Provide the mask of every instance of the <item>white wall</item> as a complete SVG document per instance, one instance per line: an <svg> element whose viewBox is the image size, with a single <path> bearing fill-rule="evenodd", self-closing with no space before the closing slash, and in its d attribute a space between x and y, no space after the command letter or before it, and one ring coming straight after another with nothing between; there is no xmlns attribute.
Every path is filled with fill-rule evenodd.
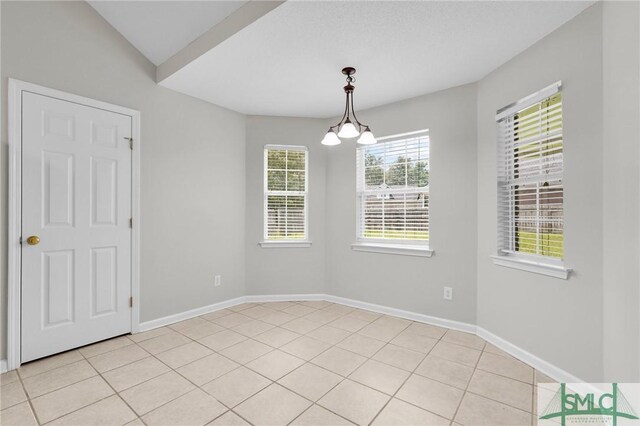
<svg viewBox="0 0 640 426"><path fill-rule="evenodd" d="M604 222L604 291L603 295L604 305L604 376L607 381L640 381L640 142L640 2L604 2L603 7L603 56L604 130L603 163L605 175L603 184Z"/></svg>
<svg viewBox="0 0 640 426"><path fill-rule="evenodd" d="M142 215L141 313L143 322L244 294L245 116L157 86L154 81L155 68L85 2L8 2L2 1L2 110L7 111L7 77L14 78L140 110L142 127L141 205ZM7 222L7 131L2 130L2 238L0 245L5 253ZM2 359L6 353L6 255L2 255L1 281ZM223 274L223 286L213 289L213 274ZM2 128L6 129L6 114L2 114Z"/></svg>
<svg viewBox="0 0 640 426"><path fill-rule="evenodd" d="M375 136L391 135L428 128L430 137L430 247L436 252L432 258L426 258L351 251L350 246L356 239L356 180L355 141L345 142L338 146L325 148L328 152L326 221L328 234L327 267L327 291L331 294L453 320L475 323L476 311L476 85L470 84L380 107L357 112L361 121L370 124ZM444 285L454 288L454 301L446 301L442 298ZM317 135L318 140L323 136L323 132Z"/></svg>
<svg viewBox="0 0 640 426"><path fill-rule="evenodd" d="M602 4L596 4L554 32L490 74L478 83L478 160L477 190L478 194L478 325L530 352L586 380L601 380L603 371L602 329L603 234L602 101ZM573 268L575 272L567 281L494 265L490 256L496 254L496 126L494 118L496 110L559 80L563 82L565 223L564 249L566 266Z"/></svg>
<svg viewBox="0 0 640 426"><path fill-rule="evenodd" d="M312 294L325 292L325 192L326 151L319 141L326 130L324 120L299 118L250 116L247 119L246 153L246 180L247 184L246 201L247 210L246 219L246 278L248 294ZM257 244L263 240L263 188L264 146L268 144L301 145L309 147L308 221L309 225L309 237L312 241L312 246L308 248L262 248Z"/></svg>

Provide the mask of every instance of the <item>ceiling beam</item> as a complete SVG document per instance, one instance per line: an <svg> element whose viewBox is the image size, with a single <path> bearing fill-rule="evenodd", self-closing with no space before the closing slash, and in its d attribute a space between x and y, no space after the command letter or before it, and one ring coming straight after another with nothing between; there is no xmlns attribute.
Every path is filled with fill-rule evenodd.
<svg viewBox="0 0 640 426"><path fill-rule="evenodd" d="M285 1L267 1L256 0L248 2L244 5L175 54L157 67L156 72L156 82L160 82L167 78L232 36L282 4Z"/></svg>

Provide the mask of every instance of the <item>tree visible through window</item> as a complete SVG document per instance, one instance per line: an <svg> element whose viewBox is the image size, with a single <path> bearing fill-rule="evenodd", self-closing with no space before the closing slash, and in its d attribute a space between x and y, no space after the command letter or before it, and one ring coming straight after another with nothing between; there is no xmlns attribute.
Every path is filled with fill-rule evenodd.
<svg viewBox="0 0 640 426"><path fill-rule="evenodd" d="M266 146L265 153L264 238L268 241L307 240L307 157L308 153L306 147L282 146Z"/></svg>
<svg viewBox="0 0 640 426"><path fill-rule="evenodd" d="M357 194L359 207L358 236L359 240L421 244L427 244L429 236L429 139L426 131L380 139L378 144L357 148Z"/></svg>

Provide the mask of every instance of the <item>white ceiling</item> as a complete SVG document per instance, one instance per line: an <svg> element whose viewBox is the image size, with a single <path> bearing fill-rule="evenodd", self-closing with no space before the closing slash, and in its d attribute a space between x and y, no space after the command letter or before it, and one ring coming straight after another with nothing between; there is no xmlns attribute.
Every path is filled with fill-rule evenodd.
<svg viewBox="0 0 640 426"><path fill-rule="evenodd" d="M89 0L88 3L114 27L146 57L156 65L161 64L203 33L210 29L247 2L245 1L102 1Z"/></svg>
<svg viewBox="0 0 640 426"><path fill-rule="evenodd" d="M396 101L478 80L586 8L591 2L317 2L289 1L247 27L162 82L163 86L248 114L318 117L336 116L343 111L344 96L342 90L344 77L339 71L345 66L356 66L355 101L357 110Z"/></svg>
<svg viewBox="0 0 640 426"><path fill-rule="evenodd" d="M344 76L339 71L346 66L357 67L355 99L356 110L372 107L471 82L478 80L581 12L594 1L434 1L430 2L310 1L289 0L238 32L160 83L169 88L246 114L315 117L331 117L342 113ZM94 5L116 28L154 62L174 51L188 39L207 30L204 15L209 14L209 24L229 13L227 2L168 2L173 9L163 2L133 2L118 6ZM123 18L124 10L135 10L136 18ZM103 8L110 10L119 18L101 12Z"/></svg>

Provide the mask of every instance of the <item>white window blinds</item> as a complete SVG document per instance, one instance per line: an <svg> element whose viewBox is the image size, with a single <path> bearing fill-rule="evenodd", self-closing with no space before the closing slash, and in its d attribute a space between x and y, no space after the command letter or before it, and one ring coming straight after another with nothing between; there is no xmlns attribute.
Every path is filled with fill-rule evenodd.
<svg viewBox="0 0 640 426"><path fill-rule="evenodd" d="M264 240L269 241L294 241L307 240L307 212L308 180L307 176L308 164L308 152L306 147L290 146L266 145L264 152Z"/></svg>
<svg viewBox="0 0 640 426"><path fill-rule="evenodd" d="M563 130L561 84L557 83L509 107L497 115L498 134L498 254L539 256L560 261L563 257Z"/></svg>
<svg viewBox="0 0 640 426"><path fill-rule="evenodd" d="M357 151L357 182L358 224L357 237L359 241L383 242L427 245L429 238L429 133L425 130L386 138L380 138L378 144L359 147Z"/></svg>

